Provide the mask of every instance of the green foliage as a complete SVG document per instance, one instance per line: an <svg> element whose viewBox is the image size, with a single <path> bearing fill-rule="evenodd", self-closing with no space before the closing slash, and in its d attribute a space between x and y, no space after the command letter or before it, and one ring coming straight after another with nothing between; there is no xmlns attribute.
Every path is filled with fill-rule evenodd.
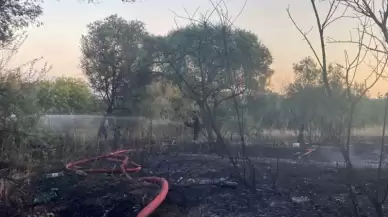
<svg viewBox="0 0 388 217"><path fill-rule="evenodd" d="M354 125L359 128L377 125L377 126L381 126L383 124L383 120L382 116L384 113L385 101L386 100L382 98L378 99L374 99L365 97L360 100L360 101L357 108L356 109L354 121Z"/></svg>
<svg viewBox="0 0 388 217"><path fill-rule="evenodd" d="M83 81L79 79L66 77L56 78L54 81L46 80L39 83L38 101L41 108L47 113L85 113L93 111L96 104L95 99L92 93L87 84Z"/></svg>
<svg viewBox="0 0 388 217"><path fill-rule="evenodd" d="M169 33L159 45L163 64L162 69L165 76L178 86L184 98L189 99L194 102L199 109L210 141L212 138L211 133L215 126L211 124L211 119L216 121L217 128L223 127L221 124L225 118L231 120L230 111L230 107L223 105L234 98L243 95L248 92L252 92L264 90L267 84L267 79L272 75L273 71L270 67L272 63L272 57L267 47L260 42L255 34L241 29L233 29L224 25L205 22L199 22L176 30Z"/></svg>
<svg viewBox="0 0 388 217"><path fill-rule="evenodd" d="M20 68L17 70L7 71L0 74L0 157L4 160L9 160L12 158L17 162L21 162L22 158L27 155L31 150L27 148L28 144L27 140L31 137L29 133L35 129L36 124L39 119L39 109L37 97L36 81L29 77L27 77L21 73L22 69Z"/></svg>
<svg viewBox="0 0 388 217"><path fill-rule="evenodd" d="M247 114L250 118L255 124L255 127L260 129L267 128L281 128L287 125L285 114L284 103L284 97L277 93L268 91L263 94L257 95L252 95L247 98Z"/></svg>
<svg viewBox="0 0 388 217"><path fill-rule="evenodd" d="M219 24L209 23L205 21L199 23L191 24L185 27L170 32L164 39L160 39L159 50L161 55L162 63L161 67L165 76L178 86L184 97L194 102L199 109L206 129L209 141L213 140L212 131L220 132L224 118L231 120L230 111L230 107L221 104L233 102L233 98L238 98L244 95L252 92L265 90L268 78L273 74L273 70L269 67L272 63L272 57L267 47L260 42L255 34L241 29L232 29L231 27ZM232 108L236 108L234 104Z"/></svg>
<svg viewBox="0 0 388 217"><path fill-rule="evenodd" d="M146 31L142 22L138 21L127 21L121 18L116 15L112 15L102 20L96 21L88 25L88 33L81 38L81 48L82 52L81 65L83 71L88 78L93 89L102 96L108 106L107 113L111 113L115 110L125 110L131 113L137 109L137 105L145 92L145 86L151 82L152 76L152 72L151 67L153 63L153 42L152 38Z"/></svg>
<svg viewBox="0 0 388 217"><path fill-rule="evenodd" d="M298 131L303 123L307 132L318 133L322 136L332 136L332 133L339 133L343 128L346 123L348 116L349 102L347 96L342 67L336 64L329 65L328 70L332 92L332 96L328 99L321 78L321 73L319 68L315 62L310 58L305 58L294 65L295 81L287 85L284 94L280 94L268 91L254 94L245 95L245 102L239 97L240 110L244 109L244 122L245 128L251 136L255 133L259 133L264 129L289 129ZM379 99L375 99L367 97L363 97L356 109L353 124L355 128L360 128L382 124L382 116L385 103L383 97ZM225 130L229 132L238 132L234 105L232 101L227 101L221 106L217 112ZM352 96L358 93L358 89L351 89ZM341 125L338 126L334 125L343 123L341 130Z"/></svg>
<svg viewBox="0 0 388 217"><path fill-rule="evenodd" d="M164 61L167 62L165 72L170 73L170 77L180 88L185 95L195 101L202 100L207 100L209 97L215 99L220 95L222 91L231 90L259 89L265 87L265 79L272 75L273 71L269 68L272 62L272 57L268 49L260 42L255 34L241 29L234 29L221 25L215 25L204 22L199 24L193 24L183 28L173 31L166 37L164 47L161 49L164 56Z"/></svg>
<svg viewBox="0 0 388 217"><path fill-rule="evenodd" d="M0 32L0 44L4 45L10 42L14 39L15 35L15 31L20 30L27 27L31 24L36 23L36 19L43 13L42 8L40 5L42 1L38 0L2 0L0 3L0 21L1 25Z"/></svg>
<svg viewBox="0 0 388 217"><path fill-rule="evenodd" d="M291 119L289 124L294 127L300 126L302 124L320 126L323 116L325 121L338 117L346 111L346 96L344 93L345 90L339 79L336 80L337 84L333 83L332 94L331 98L326 97L325 88L322 82L321 75L321 70L312 58L308 57L295 64L294 65L295 81L286 87L286 98L283 106L289 110ZM328 72L329 76L337 76L341 75L341 68L331 65L328 68Z"/></svg>
<svg viewBox="0 0 388 217"><path fill-rule="evenodd" d="M1 113L0 117L2 118L3 124L6 118L13 114L17 117L22 117L35 114L39 112L37 105L35 83L32 81L25 80L20 73L9 73L0 75L0 91L1 89L0 98L0 109Z"/></svg>
<svg viewBox="0 0 388 217"><path fill-rule="evenodd" d="M140 111L139 115L149 117L156 119L161 119L180 120L186 116L189 112L193 110L193 106L190 100L184 98L178 87L165 80L156 81L147 86L147 97L143 98L142 102L140 104Z"/></svg>

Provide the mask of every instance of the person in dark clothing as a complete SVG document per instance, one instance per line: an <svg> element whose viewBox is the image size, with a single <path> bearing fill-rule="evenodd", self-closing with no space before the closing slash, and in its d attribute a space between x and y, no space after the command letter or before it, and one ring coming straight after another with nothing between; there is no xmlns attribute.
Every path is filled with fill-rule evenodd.
<svg viewBox="0 0 388 217"><path fill-rule="evenodd" d="M297 141L300 145L301 147L305 147L305 141L304 136L305 126L306 125L302 124L299 130L299 134L297 140Z"/></svg>
<svg viewBox="0 0 388 217"><path fill-rule="evenodd" d="M98 136L99 138L103 137L106 141L108 138L108 132L109 122L107 118L105 116L104 118L100 124L99 130L98 132Z"/></svg>
<svg viewBox="0 0 388 217"><path fill-rule="evenodd" d="M191 117L191 119L190 121L186 121L184 122L185 126L190 127L194 128L193 129L193 140L196 141L198 139L200 131L200 122L199 118L195 112L194 111Z"/></svg>

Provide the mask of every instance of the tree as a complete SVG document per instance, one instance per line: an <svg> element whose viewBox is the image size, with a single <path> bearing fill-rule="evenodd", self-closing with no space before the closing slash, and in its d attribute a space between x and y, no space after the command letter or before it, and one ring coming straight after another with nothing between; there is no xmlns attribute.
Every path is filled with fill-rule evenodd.
<svg viewBox="0 0 388 217"><path fill-rule="evenodd" d="M15 36L15 32L29 26L31 24L37 24L37 18L43 13L42 8L40 5L41 1L37 0L6 0L0 2L0 38L1 46L4 46L13 40Z"/></svg>
<svg viewBox="0 0 388 217"><path fill-rule="evenodd" d="M81 63L81 67L95 92L101 95L107 106L105 114L111 116L114 112L119 113L132 114L144 95L146 86L151 82L153 74L154 50L153 38L146 31L142 22L138 21L127 21L114 14L102 20L96 21L88 25L88 33L81 38L81 48L82 54ZM102 120L99 136L104 130L104 124L105 120ZM116 132L120 132L117 128Z"/></svg>
<svg viewBox="0 0 388 217"><path fill-rule="evenodd" d="M266 84L266 80L273 72L270 67L272 61L272 57L267 47L260 42L255 34L241 29L231 29L228 25L214 24L203 21L204 22L194 23L174 31L167 36L161 49L163 58L164 68L165 75L169 77L176 85L178 85L184 96L194 101L199 108L207 131L209 142L213 143L213 132L214 128L210 122L212 118L216 118L216 111L220 104L237 96L244 94L247 90L254 91L258 91L263 90Z"/></svg>
<svg viewBox="0 0 388 217"><path fill-rule="evenodd" d="M140 113L137 115L148 117L154 119L162 119L177 120L182 121L185 115L190 112L193 108L192 104L193 104L190 100L183 97L178 87L167 80L163 79L161 80L156 80L146 87L147 96L143 98L141 103L139 105L140 109Z"/></svg>
<svg viewBox="0 0 388 217"><path fill-rule="evenodd" d="M127 21L114 14L102 20L96 21L88 25L89 32L81 38L81 43L82 55L81 62L81 66L93 89L103 97L107 105L106 114L112 114L114 110L119 109L124 102L124 98L129 99L139 93L142 88L150 82L152 73L151 68L153 59L152 54L146 50L147 37L150 37L144 28L144 24L138 21ZM129 93L124 95L125 92Z"/></svg>
<svg viewBox="0 0 388 217"><path fill-rule="evenodd" d="M286 87L286 97L284 105L286 109L288 109L290 116L290 122L288 127L295 129L298 128L299 132L298 140L302 143L306 140L303 138L305 129L309 132L310 141L311 143L311 134L320 130L320 139L326 140L329 139L335 139L336 135L331 134L333 133L327 125L331 126L331 122L346 111L345 99L342 76L342 68L335 64L329 64L328 69L328 76L331 88L331 94L330 98L326 97L325 92L325 85L322 81L321 76L321 69L311 57L307 57L294 65L295 81Z"/></svg>
<svg viewBox="0 0 388 217"><path fill-rule="evenodd" d="M284 100L284 96L280 95L281 94L274 92L268 91L263 94L256 95L252 95L248 96L247 103L247 111L249 116L251 120L254 124L254 128L259 130L264 129L281 129L286 126L287 120L284 114L282 107Z"/></svg>
<svg viewBox="0 0 388 217"><path fill-rule="evenodd" d="M388 56L387 48L388 38L387 24L388 16L388 1L384 0L379 2L379 4L375 4L375 1L361 0L329 0L329 10L322 23L318 12L315 0L311 0L312 7L317 21L321 45L322 59L321 63L322 69L322 75L327 91L331 91L327 77L327 71L324 67L326 64L325 30L328 25L340 19L351 18L359 22L356 31L356 37L346 41L340 41L332 40L333 43L346 43L357 46L357 51L354 58L350 58L346 50L345 53L345 62L342 67L344 72L343 75L345 84L348 108L347 117L346 138L341 147L343 156L346 163L346 171L347 185L353 207L353 216L361 216L358 209L357 196L353 190L354 172L350 156L350 142L352 129L354 126L353 121L356 108L361 99L365 97L367 93L377 82L383 75L387 66ZM388 194L384 194L381 198L379 193L376 193L372 196L364 190L374 206L378 216L384 216L383 210L383 206ZM366 77L362 83L355 82L355 78L361 65L368 65L371 73ZM301 30L293 19L288 8L289 16L295 26L302 35L309 45L316 58L320 60L306 33ZM373 64L369 64L364 60L368 54L376 62ZM336 16L337 9L343 9L343 12ZM385 185L385 192L388 192L388 185ZM380 192L380 186L373 191ZM378 182L381 182L381 177L377 176ZM378 173L381 174L381 162ZM376 30L381 31L376 35ZM382 151L384 144L381 144Z"/></svg>
<svg viewBox="0 0 388 217"><path fill-rule="evenodd" d="M41 25L41 23L37 21L38 17L43 14L43 9L41 6L42 0L4 0L0 2L0 38L1 46L5 46L5 45L13 40L17 31L25 28L33 24ZM138 1L136 0L121 0L122 2L127 3L133 3ZM98 2L98 0L87 0L88 3L93 3Z"/></svg>
<svg viewBox="0 0 388 217"><path fill-rule="evenodd" d="M82 113L94 111L95 103L95 99L91 91L86 83L82 80L68 77L62 77L54 80L54 81L47 80L39 82L38 102L40 107L46 112L51 113Z"/></svg>
<svg viewBox="0 0 388 217"><path fill-rule="evenodd" d="M34 67L34 62L22 66L15 69L2 68L0 78L0 155L3 160L8 160L12 163L10 165L24 163L25 157L30 156L31 149L31 145L28 140L34 137L31 132L36 129L36 125L39 119L40 110L38 104L36 87L40 77L35 77L34 75L47 72L45 67L38 71Z"/></svg>
<svg viewBox="0 0 388 217"><path fill-rule="evenodd" d="M311 0L312 11L313 10L316 22L316 26L319 34L320 50L321 56L319 53L314 47L308 37L309 32L305 32L297 25L295 21L292 17L290 10L290 8L287 8L287 12L291 21L304 38L309 46L315 57L317 62L318 62L321 69L322 81L329 96L331 93L331 89L328 76L328 66L327 57L325 36L326 30L331 24L338 20L342 18L346 12L346 9L338 16L337 11L340 5L340 2L336 0L329 0L329 9L322 18L317 8L316 0Z"/></svg>

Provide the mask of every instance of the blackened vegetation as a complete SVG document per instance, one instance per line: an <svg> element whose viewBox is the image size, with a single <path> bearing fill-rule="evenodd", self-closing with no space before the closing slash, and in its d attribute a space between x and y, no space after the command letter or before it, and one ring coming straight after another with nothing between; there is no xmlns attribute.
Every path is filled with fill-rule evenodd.
<svg viewBox="0 0 388 217"><path fill-rule="evenodd" d="M357 216L384 215L386 193L383 200L379 200L379 191L387 182L381 159L379 169L356 169L350 159L351 132L354 127L364 125L353 121L357 113L356 104L364 100L367 92L381 78L388 61L376 57L377 62L372 74L378 75L372 84L360 86L353 82L351 71L363 62L360 58L363 46L372 51L369 45L361 46L363 37L357 43L360 50L353 62L346 57L347 64L327 63L326 58L324 29L336 19L333 13L341 2L358 14L373 21L360 24L365 28L358 31L369 35L365 27L376 24L383 34L382 47L386 49L388 10L383 10L380 22L374 13L371 1L329 1L330 7L326 19L320 22L315 1L311 1L317 20L321 45L322 57L318 56L310 43L318 65L310 57L293 66L297 80L288 86L285 96L267 91L267 84L273 74L271 53L255 34L235 27L217 6L213 6L221 21L211 24L205 16L201 22L192 21L191 25L175 30L164 36L154 36L148 33L141 21L128 21L114 15L88 25L88 34L83 36L81 65L94 90L102 95L106 116L131 115L147 115L142 112L155 104L154 95L148 96L146 86L167 81L178 90L182 100L187 100L197 108L203 121L209 146L216 144L219 156L189 153L178 149L174 151L166 144L154 148L157 154L151 151L142 155L141 164L146 167L139 176L162 176L170 180L171 190L167 199L154 216ZM2 195L9 207L0 207L5 216L23 216L32 212L48 210L58 216L134 216L156 195L157 189L136 187L120 174L83 175L66 172L63 167L53 171L64 175L54 178L45 178L47 171L29 174L34 178L13 180L11 169L1 170L1 191L6 190L5 181L19 193L9 197ZM248 147L245 138L250 128L256 131L271 129L276 125L276 129L290 129L299 131L298 142L303 146L308 141L304 137L304 132L309 133L308 144L312 142L312 133L321 129L321 135L336 133L339 137L346 136L343 155L347 165L347 172L335 167L322 167L295 156L295 152L304 151L296 149L263 148L258 146L258 150ZM12 31L34 23L41 10L34 1L11 1L0 3L0 15L4 28L0 29L0 42L7 44L14 38ZM13 106L28 104L20 116L40 113L39 106L30 110L32 100L19 100L19 90L11 87L9 93L18 92L11 100L2 100L6 111L14 107L19 109L25 106ZM2 146L2 152L8 155L17 147L14 161L21 162L19 149L29 153L31 148L18 145L24 141L14 131L15 139ZM43 167L50 165L44 152L41 156L27 155L24 164L30 167L36 166L35 158L43 158L37 163ZM224 132L239 132L241 147L235 148L225 139ZM116 124L113 128L113 149L118 148L122 134L120 126ZM198 117L194 116L192 124L185 125L193 127L193 140L197 140L200 127ZM93 154L87 149L83 154L75 145L71 157L61 153L61 157L78 158L73 156ZM92 162L89 167L114 166L101 162ZM324 132L325 125L340 126L341 132L336 129ZM151 123L148 144L153 146L153 129ZM291 20L308 43L308 37L296 24L290 15ZM108 139L107 132L102 127L98 135ZM383 160L384 139L382 140L380 153ZM146 112L151 117L159 112L150 110ZM273 94L274 98L265 100L261 97ZM323 157L316 153L311 157L316 160ZM26 8L20 7L20 2L26 2ZM264 116L270 117L266 122L262 122ZM372 177L377 177L378 182L373 182ZM172 99L166 105L174 105ZM253 124L246 121L254 118ZM50 145L56 146L56 142L49 142ZM98 146L94 151L102 152ZM178 116L170 113L172 119ZM149 148L139 145L139 149ZM220 123L229 120L224 126ZM26 170L19 168L21 174ZM107 122L101 121L101 127ZM374 188L376 197L372 195Z"/></svg>
<svg viewBox="0 0 388 217"><path fill-rule="evenodd" d="M122 189L129 189L130 187L126 179L123 177L100 175L92 176L83 178L72 175L68 175L64 177L58 178L59 181L41 180L39 183L38 193L50 191L54 188L58 188L57 192L58 196L55 200L47 204L43 208L49 208L59 216L112 216L136 216L136 213L140 207L139 199Z"/></svg>
<svg viewBox="0 0 388 217"><path fill-rule="evenodd" d="M256 191L248 190L231 171L231 166L228 159L213 155L172 152L168 154L150 154L144 163L145 167L142 172L132 176L161 176L169 180L170 190L166 200L153 216L290 216L352 216L344 174L341 168L323 166L307 162L293 161L278 161L274 158L252 157L252 162L257 170L256 175ZM84 176L65 171L65 176L48 179L43 177L47 173L64 171L62 166L38 173L29 184L22 188L26 192L30 192L29 197L30 204L25 206L25 213L31 213L33 199L54 191L56 196L43 203L34 205L34 211L47 210L60 217L74 216L78 217L103 216L109 217L118 216L135 216L156 194L158 190L151 188L134 188L122 174L104 174ZM357 171L358 176L354 181L354 186L366 183L373 184L373 178L378 170L370 169L361 169ZM359 188L357 190L361 212L365 216L374 216L374 210ZM288 149L284 148L280 151L272 147L272 155L276 152L281 159L287 158L291 159L296 149ZM89 168L111 168L118 166L104 161L96 161L83 166ZM276 164L279 170L276 179L276 188L273 187L274 177L269 168L275 168ZM257 147L256 152L271 156L270 148L260 152ZM321 160L319 153L315 153L310 160ZM22 216L22 212L18 214L8 212L7 216ZM134 154L133 159L138 162L140 154Z"/></svg>

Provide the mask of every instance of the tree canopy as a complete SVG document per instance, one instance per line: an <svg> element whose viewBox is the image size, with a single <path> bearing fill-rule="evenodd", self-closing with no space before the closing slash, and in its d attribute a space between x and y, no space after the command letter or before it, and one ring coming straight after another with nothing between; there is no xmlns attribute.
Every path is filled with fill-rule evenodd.
<svg viewBox="0 0 388 217"><path fill-rule="evenodd" d="M88 25L88 33L81 38L81 48L82 54L81 63L81 67L84 73L87 77L93 89L100 94L107 104L107 113L110 114L115 110L124 109L131 111L136 108L136 103L144 92L145 86L151 82L152 76L153 52L149 50L153 47L149 39L150 37L145 28L143 23L139 21L127 21L121 18L116 15L112 15L102 20L96 21Z"/></svg>
<svg viewBox="0 0 388 217"><path fill-rule="evenodd" d="M208 97L215 96L224 91L233 89L238 90L242 90L249 89L256 90L265 86L264 80L273 74L273 72L270 67L272 63L272 57L267 47L260 42L255 34L241 29L232 29L229 27L221 25L215 25L204 22L199 24L193 24L188 26L171 32L165 39L165 46L161 49L164 57L164 61L168 63L166 73L171 73L171 77L186 95L197 101L200 95L204 101Z"/></svg>
<svg viewBox="0 0 388 217"><path fill-rule="evenodd" d="M170 32L167 36L160 40L159 51L161 55L162 69L164 75L170 79L174 84L178 86L185 97L195 102L199 109L202 116L205 121L208 136L211 137L210 116L215 118L220 112L218 108L221 103L249 92L264 91L267 84L267 79L272 75L273 71L270 67L272 63L272 57L267 47L260 42L255 34L238 28L234 29L229 26L220 24L215 24L204 21L199 23L194 23L187 26Z"/></svg>
<svg viewBox="0 0 388 217"><path fill-rule="evenodd" d="M15 31L17 31L29 26L31 24L37 23L37 19L43 12L41 5L40 6L41 0L4 0L0 2L0 41L2 45L13 40L15 35Z"/></svg>
<svg viewBox="0 0 388 217"><path fill-rule="evenodd" d="M69 114L74 113L85 113L94 111L96 105L95 98L87 84L87 83L82 80L69 77L61 77L54 80L48 80L40 81L39 85L38 98L38 102L40 107L47 113L65 113Z"/></svg>

